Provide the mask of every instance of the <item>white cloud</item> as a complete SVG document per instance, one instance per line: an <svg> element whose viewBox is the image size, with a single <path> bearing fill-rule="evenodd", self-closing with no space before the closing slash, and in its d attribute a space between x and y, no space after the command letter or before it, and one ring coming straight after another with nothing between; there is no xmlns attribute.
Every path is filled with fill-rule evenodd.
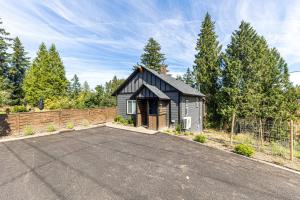
<svg viewBox="0 0 300 200"><path fill-rule="evenodd" d="M295 85L299 85L300 87L300 72L293 72L295 73L291 73L290 76L290 81Z"/></svg>

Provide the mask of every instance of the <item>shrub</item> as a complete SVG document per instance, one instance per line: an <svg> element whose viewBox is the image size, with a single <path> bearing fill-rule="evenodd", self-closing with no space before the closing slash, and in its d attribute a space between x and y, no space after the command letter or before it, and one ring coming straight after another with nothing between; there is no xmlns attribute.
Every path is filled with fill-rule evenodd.
<svg viewBox="0 0 300 200"><path fill-rule="evenodd" d="M24 130L24 135L26 136L33 135L35 132L33 128L31 127L33 126L26 126Z"/></svg>
<svg viewBox="0 0 300 200"><path fill-rule="evenodd" d="M124 125L128 125L129 121L129 120L126 119L122 116L118 115L114 120L115 122L120 123Z"/></svg>
<svg viewBox="0 0 300 200"><path fill-rule="evenodd" d="M66 127L69 129L73 129L74 127L74 123L72 122L67 122Z"/></svg>
<svg viewBox="0 0 300 200"><path fill-rule="evenodd" d="M179 124L176 124L175 131L177 132L181 132L181 124L177 123Z"/></svg>
<svg viewBox="0 0 300 200"><path fill-rule="evenodd" d="M134 121L133 117L131 117L127 120L128 122L128 124L133 125L134 123Z"/></svg>
<svg viewBox="0 0 300 200"><path fill-rule="evenodd" d="M67 109L74 108L75 106L75 100L73 99L68 98L70 97L59 97L51 99L46 99L45 102L45 108L50 110L61 109Z"/></svg>
<svg viewBox="0 0 300 200"><path fill-rule="evenodd" d="M281 145L275 142L271 142L270 147L271 154L276 156L285 157L288 153L288 149Z"/></svg>
<svg viewBox="0 0 300 200"><path fill-rule="evenodd" d="M207 141L207 137L204 135L203 134L195 136L193 140L197 142L204 143Z"/></svg>
<svg viewBox="0 0 300 200"><path fill-rule="evenodd" d="M255 152L255 151L253 147L247 144L239 144L234 147L234 151L235 153L249 157L251 157Z"/></svg>
<svg viewBox="0 0 300 200"><path fill-rule="evenodd" d="M56 127L52 124L49 124L47 127L47 132L52 132L56 131Z"/></svg>
<svg viewBox="0 0 300 200"><path fill-rule="evenodd" d="M16 105L18 106L14 106L12 110L12 112L16 113L21 112L28 112L28 109L23 105L18 105L20 106Z"/></svg>

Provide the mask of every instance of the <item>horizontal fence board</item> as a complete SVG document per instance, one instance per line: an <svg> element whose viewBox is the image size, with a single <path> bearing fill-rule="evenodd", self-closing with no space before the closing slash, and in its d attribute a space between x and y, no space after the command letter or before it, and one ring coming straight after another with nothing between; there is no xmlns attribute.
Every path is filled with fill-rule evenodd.
<svg viewBox="0 0 300 200"><path fill-rule="evenodd" d="M93 109L78 109L60 110L54 111L36 112L22 113L4 114L0 114L0 135L14 135L22 133L27 126L31 126L35 131L46 131L48 125L53 125L58 128L65 128L67 123L73 123L75 126L85 124L87 122L90 124L98 124L113 121L117 114L116 108L95 108Z"/></svg>

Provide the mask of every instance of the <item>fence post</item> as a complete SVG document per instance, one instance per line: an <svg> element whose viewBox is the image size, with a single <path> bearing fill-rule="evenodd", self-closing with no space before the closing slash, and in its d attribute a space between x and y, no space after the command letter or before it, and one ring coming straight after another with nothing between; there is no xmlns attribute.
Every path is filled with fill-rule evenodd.
<svg viewBox="0 0 300 200"><path fill-rule="evenodd" d="M61 122L61 113L62 111L60 109L58 114L59 116L59 128L61 128L62 127Z"/></svg>
<svg viewBox="0 0 300 200"><path fill-rule="evenodd" d="M20 130L20 113L18 113L18 118L17 123L18 133L19 135L21 131Z"/></svg>
<svg viewBox="0 0 300 200"><path fill-rule="evenodd" d="M294 124L293 126L293 120L291 120L290 123L290 160L293 161L293 128Z"/></svg>

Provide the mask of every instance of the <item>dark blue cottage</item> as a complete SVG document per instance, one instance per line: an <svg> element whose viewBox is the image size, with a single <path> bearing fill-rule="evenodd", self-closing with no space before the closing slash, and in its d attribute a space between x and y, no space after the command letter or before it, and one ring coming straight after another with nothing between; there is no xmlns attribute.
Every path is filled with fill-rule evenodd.
<svg viewBox="0 0 300 200"><path fill-rule="evenodd" d="M204 95L197 90L191 87L183 82L172 77L166 74L166 70L162 68L161 73L155 71L144 66L140 66L133 71L133 72L126 80L112 95L117 97L117 110L118 114L126 118L132 117L135 121L135 126L144 126L150 129L158 130L170 127L174 127L178 124L182 125L183 129L189 130L195 132L201 132L203 128Z"/></svg>

